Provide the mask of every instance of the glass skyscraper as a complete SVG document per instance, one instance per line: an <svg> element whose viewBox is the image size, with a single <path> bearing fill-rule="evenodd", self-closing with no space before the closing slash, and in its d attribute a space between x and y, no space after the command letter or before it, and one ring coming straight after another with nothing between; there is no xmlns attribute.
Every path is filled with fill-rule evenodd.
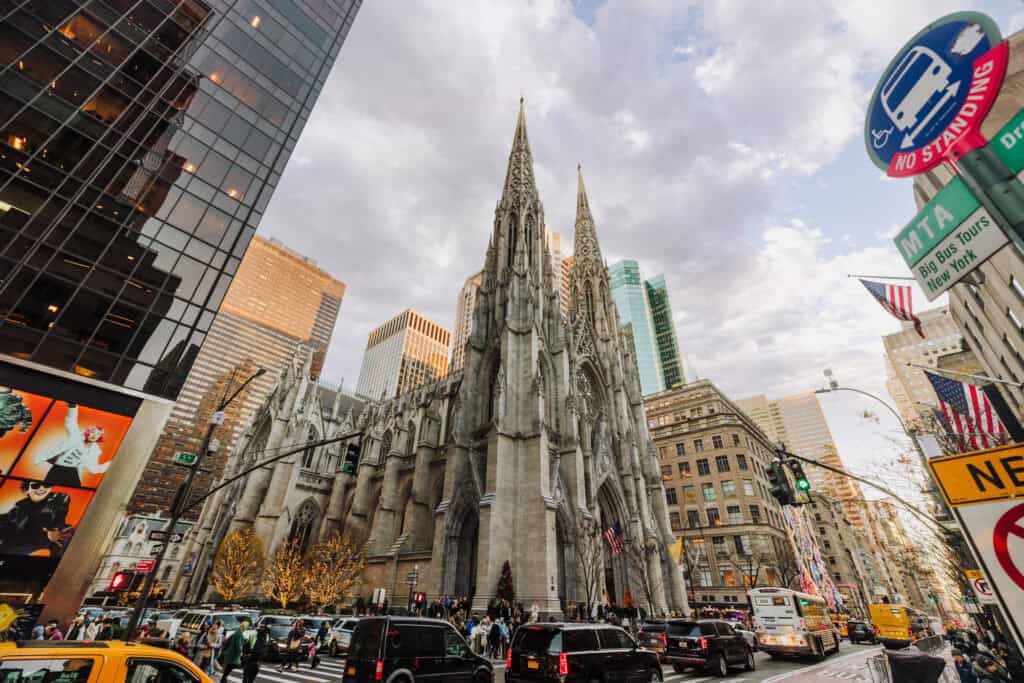
<svg viewBox="0 0 1024 683"><path fill-rule="evenodd" d="M167 398L175 397L209 328L357 12L360 0L90 0L30 0L0 4L0 353L95 380Z"/></svg>
<svg viewBox="0 0 1024 683"><path fill-rule="evenodd" d="M672 312L664 277L660 275L647 281L643 280L638 263L633 260L623 260L609 266L609 271L612 294L621 323L631 325L635 353L640 377L642 394L648 395L681 385L685 380L672 318Z"/></svg>
<svg viewBox="0 0 1024 683"><path fill-rule="evenodd" d="M664 275L660 274L643 283L654 332L661 377L666 390L682 385L685 381L675 330L670 302Z"/></svg>
<svg viewBox="0 0 1024 683"><path fill-rule="evenodd" d="M0 510L37 502L68 536L57 543L37 530L0 532L0 591L47 598L43 619L74 613L117 518L140 475L223 300L360 6L360 0L0 0L0 417Z"/></svg>

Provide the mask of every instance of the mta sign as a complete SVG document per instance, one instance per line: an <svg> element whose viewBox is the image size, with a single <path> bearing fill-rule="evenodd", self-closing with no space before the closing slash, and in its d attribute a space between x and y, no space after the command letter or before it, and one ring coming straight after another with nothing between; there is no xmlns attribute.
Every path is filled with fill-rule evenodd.
<svg viewBox="0 0 1024 683"><path fill-rule="evenodd" d="M972 148L984 145L978 130L1000 89L1005 72L1008 51L994 22L982 13L960 12L942 18L926 27L903 47L886 69L874 92L868 109L865 127L865 142L871 159L890 176L901 177L922 173L940 164L959 148Z"/></svg>

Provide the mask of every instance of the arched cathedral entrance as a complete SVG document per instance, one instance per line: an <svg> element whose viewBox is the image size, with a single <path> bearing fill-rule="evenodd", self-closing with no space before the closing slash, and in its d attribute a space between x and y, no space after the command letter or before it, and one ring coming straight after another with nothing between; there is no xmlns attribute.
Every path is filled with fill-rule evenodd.
<svg viewBox="0 0 1024 683"><path fill-rule="evenodd" d="M479 534L479 515L474 505L465 505L456 515L446 538L446 546L444 562L444 592L454 596L466 596L471 602L476 590L477 560L477 553Z"/></svg>
<svg viewBox="0 0 1024 683"><path fill-rule="evenodd" d="M628 540L628 519L624 514L624 508L619 502L618 497L609 484L605 483L599 490L597 500L604 561L603 570L603 588L608 600L622 606L625 593L629 586L629 568L626 551L622 549L614 549L608 535L608 530L615 530L618 541L624 545Z"/></svg>

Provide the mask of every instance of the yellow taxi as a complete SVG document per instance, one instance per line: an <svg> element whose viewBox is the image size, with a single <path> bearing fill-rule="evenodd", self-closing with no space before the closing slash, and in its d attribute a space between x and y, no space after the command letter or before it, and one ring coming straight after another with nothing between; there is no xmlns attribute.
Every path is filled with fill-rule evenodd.
<svg viewBox="0 0 1024 683"><path fill-rule="evenodd" d="M117 641L20 641L0 643L0 681L59 681L63 683L211 683L211 679L191 661L171 650L140 644Z"/></svg>
<svg viewBox="0 0 1024 683"><path fill-rule="evenodd" d="M848 638L849 632L849 617L847 614L831 613L831 619L838 630L841 638Z"/></svg>

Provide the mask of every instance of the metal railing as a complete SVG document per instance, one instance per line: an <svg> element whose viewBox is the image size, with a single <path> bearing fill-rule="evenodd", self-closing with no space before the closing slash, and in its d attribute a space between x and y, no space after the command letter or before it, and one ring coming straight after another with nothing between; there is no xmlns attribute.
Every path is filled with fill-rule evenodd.
<svg viewBox="0 0 1024 683"><path fill-rule="evenodd" d="M940 634L917 640L910 646L920 651L946 660L946 665L936 683L960 683L960 678L955 669L950 654L950 649ZM893 675L886 652L869 657L866 662L870 683L894 683Z"/></svg>

